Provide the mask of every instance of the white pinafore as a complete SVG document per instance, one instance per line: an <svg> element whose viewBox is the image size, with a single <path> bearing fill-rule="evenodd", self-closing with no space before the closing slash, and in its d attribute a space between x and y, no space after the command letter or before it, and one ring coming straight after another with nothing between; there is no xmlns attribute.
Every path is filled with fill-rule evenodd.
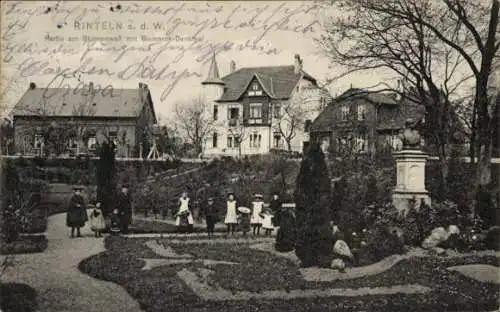
<svg viewBox="0 0 500 312"><path fill-rule="evenodd" d="M235 200L231 201L227 201L227 210L224 222L226 224L236 224L237 222L237 215L236 206L237 204Z"/></svg>
<svg viewBox="0 0 500 312"><path fill-rule="evenodd" d="M190 199L188 198L180 198L180 203L179 213L185 211L189 211L189 203ZM194 221L191 213L189 213L188 217L187 215L188 222L191 226L194 222ZM180 216L177 216L176 219L176 226L179 226L180 224Z"/></svg>
<svg viewBox="0 0 500 312"><path fill-rule="evenodd" d="M264 203L263 201L255 201L253 202L252 203L252 214L251 218L250 223L255 225L262 224L263 221L261 216L259 215L261 214Z"/></svg>

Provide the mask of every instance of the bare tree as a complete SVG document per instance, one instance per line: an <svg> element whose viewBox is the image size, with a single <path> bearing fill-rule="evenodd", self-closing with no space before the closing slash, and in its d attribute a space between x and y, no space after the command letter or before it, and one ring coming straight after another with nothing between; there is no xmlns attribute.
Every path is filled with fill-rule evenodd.
<svg viewBox="0 0 500 312"><path fill-rule="evenodd" d="M194 146L198 154L202 154L203 152L205 142L207 139L209 134L213 131L214 121L210 113L208 106L202 97L199 96L192 99L176 103L175 110L175 116L176 118L175 123L182 137L184 137L186 141Z"/></svg>
<svg viewBox="0 0 500 312"><path fill-rule="evenodd" d="M280 112L276 111L277 115L274 116L276 121L274 124L274 131L278 132L285 141L288 152L292 152L292 141L301 131L305 133L306 122L311 114L319 111L319 107L312 107L306 96L302 93L297 93L289 100L280 104Z"/></svg>
<svg viewBox="0 0 500 312"><path fill-rule="evenodd" d="M477 129L477 141L474 133L472 146L479 150L480 161L477 171L477 180L479 184L487 184L490 179L490 164L492 135L491 108L488 110L487 91L488 78L492 68L492 61L500 45L497 35L499 4L498 0L492 0L490 6L483 3L472 3L462 0L391 0L387 1L353 0L332 0L342 11L342 17L330 20L326 27L327 34L320 42L335 63L344 66L347 70L338 77L357 72L382 69L389 69L396 78L404 80L406 88L403 93L412 93L415 101L426 106L426 123L434 127L434 136L429 133L437 146L442 165L442 174L446 177L447 169L443 161L446 157L446 148L454 131L452 126L456 125L452 96L456 94L462 84L471 80L475 82L475 94L473 98L472 121L473 129Z"/></svg>
<svg viewBox="0 0 500 312"><path fill-rule="evenodd" d="M248 132L247 134L246 128L243 123L240 117L238 115L238 118L234 120L234 125L230 125L228 129L229 134L230 134L233 139L233 143L238 149L238 157L241 158L242 154L242 142L246 139Z"/></svg>

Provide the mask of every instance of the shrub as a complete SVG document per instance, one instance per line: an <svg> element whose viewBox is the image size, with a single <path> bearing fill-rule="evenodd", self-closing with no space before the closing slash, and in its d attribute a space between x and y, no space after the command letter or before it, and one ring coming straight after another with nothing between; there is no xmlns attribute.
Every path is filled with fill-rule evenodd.
<svg viewBox="0 0 500 312"><path fill-rule="evenodd" d="M297 233L295 247L295 251L303 266L307 267L314 266L329 266L331 261L333 245L333 236L329 225L331 218L330 203L330 181L326 164L324 159L324 155L319 144L312 144L308 150L301 163L300 171L296 183L295 200L297 207L296 215L297 229Z"/></svg>
<svg viewBox="0 0 500 312"><path fill-rule="evenodd" d="M368 265L379 261L391 255L404 253L404 239L399 235L397 227L391 225L391 221L380 219L374 226L366 236L366 245L361 247L356 253L357 265Z"/></svg>

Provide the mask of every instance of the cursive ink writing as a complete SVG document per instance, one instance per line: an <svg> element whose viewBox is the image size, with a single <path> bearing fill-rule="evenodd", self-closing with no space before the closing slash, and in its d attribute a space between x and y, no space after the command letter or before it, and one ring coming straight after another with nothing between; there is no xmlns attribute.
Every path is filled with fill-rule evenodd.
<svg viewBox="0 0 500 312"><path fill-rule="evenodd" d="M113 97L117 96L114 92L112 85L102 86L98 84L94 85L93 83L85 83L80 80L78 71L74 71L70 72L61 72L55 75L54 77L44 89L42 93L42 99L48 99L52 97L57 94L61 96L60 89L66 89L62 95L63 98L70 94L76 95L79 94L83 96L88 96L95 97L98 93L103 97ZM71 87L67 81L73 78L77 78L78 82L75 87Z"/></svg>

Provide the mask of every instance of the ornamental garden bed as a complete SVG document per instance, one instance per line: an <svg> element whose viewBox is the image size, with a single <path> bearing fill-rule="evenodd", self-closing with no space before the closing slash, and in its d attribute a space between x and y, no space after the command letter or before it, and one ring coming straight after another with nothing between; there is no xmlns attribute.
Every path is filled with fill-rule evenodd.
<svg viewBox="0 0 500 312"><path fill-rule="evenodd" d="M42 252L46 249L48 245L48 241L45 235L23 235L18 237L15 241L7 243L3 242L0 248L0 254L4 255L9 254L14 254L37 253Z"/></svg>
<svg viewBox="0 0 500 312"><path fill-rule="evenodd" d="M192 311L325 311L367 310L372 311L402 311L483 310L494 310L498 305L498 284L483 283L446 269L451 266L478 263L499 266L499 259L494 256L474 256L449 258L435 257L403 259L388 270L377 275L330 282L308 282L303 279L297 264L281 256L251 248L252 240L246 240L233 244L221 242L182 244L171 244L171 239L157 239L157 243L166 245L177 255L191 255L190 259L181 261L160 256L144 244L152 239L141 238L109 237L105 239L106 251L83 261L79 264L80 270L96 278L114 282L125 287L130 294L140 302L144 310L152 312L185 309ZM382 295L367 295L359 288L368 287L375 289L410 284L417 284L432 290L425 293ZM293 298L295 293L326 290L330 288L339 289L350 288L361 292L356 296L341 295L326 297ZM184 278L189 272L220 290L213 298L201 296L203 289L194 287ZM166 263L144 270L146 260ZM253 299L245 301L245 295ZM211 260L210 265L204 260ZM234 264L216 262L230 262Z"/></svg>
<svg viewBox="0 0 500 312"><path fill-rule="evenodd" d="M0 307L1 311L6 312L29 312L36 311L36 290L29 286L25 284L11 283L0 283Z"/></svg>

